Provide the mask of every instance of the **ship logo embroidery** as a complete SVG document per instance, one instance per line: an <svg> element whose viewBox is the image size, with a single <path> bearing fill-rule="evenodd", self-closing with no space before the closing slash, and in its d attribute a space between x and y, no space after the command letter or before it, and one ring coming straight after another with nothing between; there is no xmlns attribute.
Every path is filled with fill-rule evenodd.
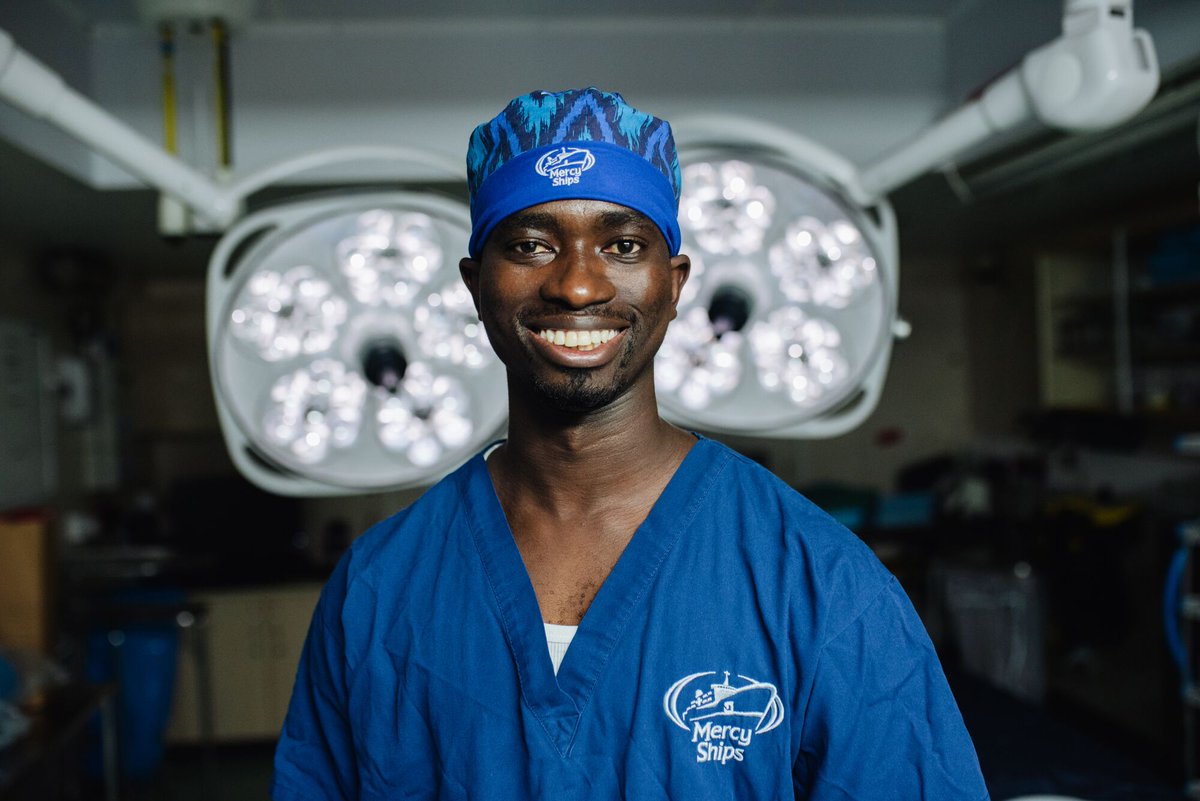
<svg viewBox="0 0 1200 801"><path fill-rule="evenodd" d="M536 162L535 169L537 173L550 179L552 186L557 187L574 185L580 183L582 173L594 166L596 160L591 151L585 148L563 146L545 154Z"/></svg>
<svg viewBox="0 0 1200 801"><path fill-rule="evenodd" d="M725 764L731 761L743 762L754 738L778 727L784 719L784 707L775 685L739 674L736 685L730 682L730 671L724 671L724 681L711 683L710 678L717 675L716 670L688 675L671 685L663 699L664 711L671 722L688 733L696 747L696 762Z"/></svg>

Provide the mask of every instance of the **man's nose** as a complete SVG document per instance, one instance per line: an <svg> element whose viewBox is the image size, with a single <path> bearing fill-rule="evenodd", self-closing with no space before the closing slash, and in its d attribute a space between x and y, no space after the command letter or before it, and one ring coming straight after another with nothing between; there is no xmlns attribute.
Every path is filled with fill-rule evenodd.
<svg viewBox="0 0 1200 801"><path fill-rule="evenodd" d="M554 269L542 286L543 299L559 302L572 308L581 308L611 301L615 294L615 288L608 276L608 266L600 253L590 252L585 246L574 246L563 250L555 261Z"/></svg>

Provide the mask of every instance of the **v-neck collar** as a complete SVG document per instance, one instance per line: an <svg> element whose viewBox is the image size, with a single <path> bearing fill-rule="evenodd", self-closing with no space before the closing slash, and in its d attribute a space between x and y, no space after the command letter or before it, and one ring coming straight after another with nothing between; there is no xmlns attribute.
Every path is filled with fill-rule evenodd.
<svg viewBox="0 0 1200 801"><path fill-rule="evenodd" d="M569 755L581 717L633 610L637 607L682 531L689 527L730 454L710 440L698 437L600 588L584 616L556 677L553 671L536 594L494 488L483 453L474 457L465 469L459 486L473 538L496 601L506 639L514 657L524 700L563 758Z"/></svg>

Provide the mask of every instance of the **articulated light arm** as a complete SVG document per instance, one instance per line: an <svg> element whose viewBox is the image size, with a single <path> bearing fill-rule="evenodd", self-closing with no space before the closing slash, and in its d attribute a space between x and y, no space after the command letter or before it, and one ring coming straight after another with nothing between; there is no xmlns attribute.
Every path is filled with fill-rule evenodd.
<svg viewBox="0 0 1200 801"><path fill-rule="evenodd" d="M1158 90L1159 72L1153 43L1147 31L1132 28L1132 0L1065 0L1062 37L1028 54L1019 65L986 87L981 96L950 114L914 139L861 171L860 186L867 195L879 198L924 173L958 157L995 134L1034 119L1053 127L1076 131L1097 130L1117 125L1140 111Z"/></svg>
<svg viewBox="0 0 1200 801"><path fill-rule="evenodd" d="M106 156L149 184L177 198L211 223L223 227L231 223L238 214L238 201L207 177L166 152L65 84L61 77L17 46L7 32L0 28L0 97L33 116L56 125L92 149Z"/></svg>
<svg viewBox="0 0 1200 801"><path fill-rule="evenodd" d="M10 34L0 28L0 97L34 117L46 120L108 158L153 187L182 202L209 225L221 231L240 218L245 197L277 181L329 165L348 162L387 161L416 164L444 175L449 180L463 179L463 164L442 154L414 148L371 146L346 147L317 151L273 164L222 185L170 154L65 84L61 77L16 45Z"/></svg>

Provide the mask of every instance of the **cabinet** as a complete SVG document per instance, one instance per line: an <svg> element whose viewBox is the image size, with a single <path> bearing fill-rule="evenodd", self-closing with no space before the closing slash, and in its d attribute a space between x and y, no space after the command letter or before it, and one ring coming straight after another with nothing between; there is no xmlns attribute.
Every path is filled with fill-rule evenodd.
<svg viewBox="0 0 1200 801"><path fill-rule="evenodd" d="M321 587L318 583L280 587L241 589L194 593L188 600L207 608L206 631L207 654L199 654L210 676L213 737L216 741L239 741L276 738L284 720L303 644ZM196 667L198 640L193 628L182 638L171 722L166 736L174 744L200 741L202 698Z"/></svg>
<svg viewBox="0 0 1200 801"><path fill-rule="evenodd" d="M1184 430L1195 427L1200 418L1200 226L1193 225L1132 231L1114 229L1108 242L1041 256L1037 261L1040 399L1042 407L1102 410L1157 417Z"/></svg>
<svg viewBox="0 0 1200 801"><path fill-rule="evenodd" d="M30 516L22 519L0 517L0 647L33 650L47 655L52 653L55 640L54 611L56 596L52 570L53 552L49 521L40 517Z"/></svg>
<svg viewBox="0 0 1200 801"><path fill-rule="evenodd" d="M1036 268L1040 407L1045 408L1110 408L1115 405L1115 357L1112 269L1101 254L1045 254L1037 259Z"/></svg>

